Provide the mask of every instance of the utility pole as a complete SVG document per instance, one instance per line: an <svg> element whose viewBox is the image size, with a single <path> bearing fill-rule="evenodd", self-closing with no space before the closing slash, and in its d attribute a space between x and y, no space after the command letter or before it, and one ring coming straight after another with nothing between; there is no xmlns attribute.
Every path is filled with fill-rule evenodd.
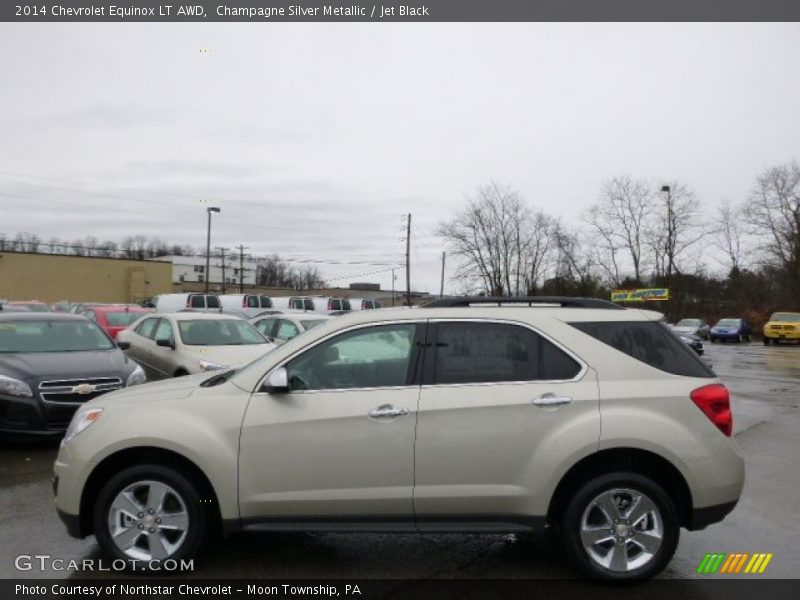
<svg viewBox="0 0 800 600"><path fill-rule="evenodd" d="M210 255L211 249L210 245L211 241L211 217L212 213L220 213L221 209L218 207L207 207L207 233L206 256L206 260L204 277L205 285L205 294L209 294L210 264Z"/></svg>
<svg viewBox="0 0 800 600"><path fill-rule="evenodd" d="M443 298L444 287L445 269L445 251L443 251L442 254L442 262L441 279L440 294L440 298Z"/></svg>
<svg viewBox="0 0 800 600"><path fill-rule="evenodd" d="M391 286L391 291L392 307L396 306L395 305L395 270L393 267L391 270L392 281Z"/></svg>
<svg viewBox="0 0 800 600"><path fill-rule="evenodd" d="M249 248L242 245L238 246L239 252L239 266L240 264L239 273L239 290L240 294L244 294L244 270L243 266L244 256L244 250Z"/></svg>
<svg viewBox="0 0 800 600"><path fill-rule="evenodd" d="M222 280L222 294L224 295L226 292L225 264L225 254L228 248L222 247L218 247L214 248L220 251L221 258Z"/></svg>
<svg viewBox="0 0 800 600"><path fill-rule="evenodd" d="M406 305L411 307L410 271L410 246L411 224L411 213L409 213L407 217L406 247Z"/></svg>

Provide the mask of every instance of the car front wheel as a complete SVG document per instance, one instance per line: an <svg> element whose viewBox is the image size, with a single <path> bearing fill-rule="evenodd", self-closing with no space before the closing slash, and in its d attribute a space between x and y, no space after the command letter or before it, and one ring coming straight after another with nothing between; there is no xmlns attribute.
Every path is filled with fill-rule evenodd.
<svg viewBox="0 0 800 600"><path fill-rule="evenodd" d="M191 558L200 550L206 531L207 517L196 487L191 481L173 469L158 465L141 465L125 469L109 480L100 491L94 509L94 530L99 545L111 558L124 560L135 570L157 570L162 562L169 559L176 560Z"/></svg>
<svg viewBox="0 0 800 600"><path fill-rule="evenodd" d="M565 511L562 526L567 554L576 567L590 577L622 582L647 579L660 573L672 558L677 546L679 535L679 523L674 503L656 482L635 473L619 472L600 476L588 482L574 494Z"/></svg>

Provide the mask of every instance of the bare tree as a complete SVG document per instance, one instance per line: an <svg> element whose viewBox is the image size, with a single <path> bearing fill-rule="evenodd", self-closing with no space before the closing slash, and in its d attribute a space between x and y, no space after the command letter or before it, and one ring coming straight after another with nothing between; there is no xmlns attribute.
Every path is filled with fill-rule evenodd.
<svg viewBox="0 0 800 600"><path fill-rule="evenodd" d="M521 259L528 249L529 241L527 237L531 220L531 211L515 190L493 183L478 188L475 197L469 199L467 208L450 221L440 224L437 233L451 245L451 254L461 260L461 264L457 270L456 277L480 284L485 291L493 295L519 294L529 267Z"/></svg>
<svg viewBox="0 0 800 600"><path fill-rule="evenodd" d="M744 239L745 234L742 208L734 205L728 200L718 207L716 211L716 226L713 231L714 242L717 247L725 256L726 261L732 273L739 273L743 265Z"/></svg>
<svg viewBox="0 0 800 600"><path fill-rule="evenodd" d="M645 249L645 234L647 221L652 211L652 195L646 182L635 180L627 175L613 178L603 184L600 200L590 208L586 220L593 230L595 243L595 254L601 266L616 286L623 277L621 262L624 257L630 260L635 281L641 281Z"/></svg>
<svg viewBox="0 0 800 600"><path fill-rule="evenodd" d="M552 259L556 225L556 220L540 210L534 213L527 223L527 227L524 231L525 245L520 250L520 268L523 274L524 291L529 295L535 295L543 283L546 272L552 265Z"/></svg>
<svg viewBox="0 0 800 600"><path fill-rule="evenodd" d="M703 237L704 230L700 215L700 203L693 191L685 185L675 181L662 185L660 193L654 197L654 208L645 231L647 242L653 253L656 277L664 277L669 278L676 274L681 274L682 259L687 251Z"/></svg>
<svg viewBox="0 0 800 600"><path fill-rule="evenodd" d="M761 243L761 251L772 264L785 272L790 278L794 293L800 292L800 164L795 162L771 168L758 177L756 185L744 209L744 217Z"/></svg>
<svg viewBox="0 0 800 600"><path fill-rule="evenodd" d="M551 283L556 293L577 293L581 295L591 295L595 293L596 284L594 276L594 270L595 264L591 252L581 244L581 236L579 231L570 229L559 221L553 228L554 246L556 254L554 279Z"/></svg>

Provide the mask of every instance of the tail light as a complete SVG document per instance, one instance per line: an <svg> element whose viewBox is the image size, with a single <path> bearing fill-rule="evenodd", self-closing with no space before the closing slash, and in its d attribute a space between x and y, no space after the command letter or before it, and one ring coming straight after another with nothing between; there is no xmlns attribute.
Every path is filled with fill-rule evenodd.
<svg viewBox="0 0 800 600"><path fill-rule="evenodd" d="M732 415L730 408L730 399L728 390L723 384L711 384L693 390L690 394L690 398L714 425L725 435L730 437L732 433L733 422Z"/></svg>

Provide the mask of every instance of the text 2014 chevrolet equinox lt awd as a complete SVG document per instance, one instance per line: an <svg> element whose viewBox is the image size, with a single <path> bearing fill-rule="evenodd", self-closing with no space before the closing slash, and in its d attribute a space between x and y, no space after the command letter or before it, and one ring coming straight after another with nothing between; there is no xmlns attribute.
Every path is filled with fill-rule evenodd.
<svg viewBox="0 0 800 600"><path fill-rule="evenodd" d="M239 370L192 376L115 392L87 404L73 419L55 465L56 505L71 534L81 537L94 533L103 550L116 559L134 561L137 568L196 555L209 532L247 530L313 531L522 532L549 526L560 534L570 560L588 576L618 580L641 579L660 573L675 552L680 528L699 529L724 518L735 506L743 487L744 465L733 441L728 391L700 359L648 311L626 310L601 300L569 298L503 299L440 300L422 309L367 311L333 320L307 332Z"/></svg>

